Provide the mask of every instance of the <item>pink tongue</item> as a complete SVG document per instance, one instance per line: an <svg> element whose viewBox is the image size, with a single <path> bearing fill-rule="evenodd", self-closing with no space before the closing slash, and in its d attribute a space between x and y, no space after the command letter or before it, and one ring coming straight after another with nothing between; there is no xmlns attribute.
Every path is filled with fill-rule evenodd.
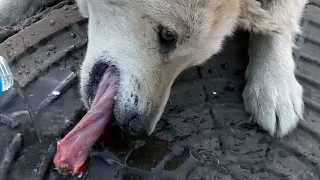
<svg viewBox="0 0 320 180"><path fill-rule="evenodd" d="M114 98L116 94L116 85L118 81L118 76L117 78L116 73L112 68L108 68L102 79L91 107L87 113L75 127L58 143L57 151L53 161L55 165L57 170L61 173L66 174L70 174L74 175L80 171L82 166L85 162L92 147L97 140L101 135L105 127L112 116L113 110Z"/></svg>

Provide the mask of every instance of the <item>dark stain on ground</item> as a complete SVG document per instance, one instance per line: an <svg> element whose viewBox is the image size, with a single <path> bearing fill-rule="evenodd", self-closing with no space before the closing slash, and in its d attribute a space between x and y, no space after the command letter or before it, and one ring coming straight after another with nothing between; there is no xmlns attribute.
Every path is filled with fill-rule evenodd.
<svg viewBox="0 0 320 180"><path fill-rule="evenodd" d="M136 175L130 174L126 174L125 176L124 174L123 180L145 180L143 178Z"/></svg>
<svg viewBox="0 0 320 180"><path fill-rule="evenodd" d="M118 158L122 160L121 163L129 165L130 167L134 167L143 169L148 170L152 170L163 158L169 151L169 146L167 142L159 139L154 136L152 136L145 138L137 138L129 135L124 132L117 126L109 123L106 128L104 132L98 140L96 144L94 145L93 150L98 151L106 151L114 153Z"/></svg>
<svg viewBox="0 0 320 180"><path fill-rule="evenodd" d="M176 170L176 169L182 165L189 156L190 152L189 154L189 151L185 151L181 154L182 155L176 156L165 166L165 170L170 171Z"/></svg>
<svg viewBox="0 0 320 180"><path fill-rule="evenodd" d="M141 147L134 151L133 152L131 156L128 160L128 165L140 168L142 169L151 170L158 164L169 151L168 147L168 143L166 141L160 140L154 137L153 137L146 139L146 144L142 147Z"/></svg>

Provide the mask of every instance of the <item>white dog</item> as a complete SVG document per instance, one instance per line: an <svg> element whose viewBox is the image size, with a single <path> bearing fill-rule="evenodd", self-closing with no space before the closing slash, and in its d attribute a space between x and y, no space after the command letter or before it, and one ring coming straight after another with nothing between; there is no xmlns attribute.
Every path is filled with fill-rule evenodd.
<svg viewBox="0 0 320 180"><path fill-rule="evenodd" d="M116 68L120 76L115 103L114 114L119 124L133 134L152 133L163 112L169 96L171 86L178 75L187 68L201 64L220 50L222 43L226 36L232 35L235 29L240 28L251 31L249 50L250 61L246 73L247 84L243 92L244 105L251 118L273 136L282 137L286 135L296 127L299 120L303 114L303 90L295 77L295 65L292 55L293 39L299 31L299 22L307 0L244 0L76 0L82 15L89 18L88 33L89 40L86 56L81 71L81 94L87 107L91 104L98 85L104 71L110 67ZM0 25L7 25L21 20L34 13L42 6L55 0L0 0Z"/></svg>

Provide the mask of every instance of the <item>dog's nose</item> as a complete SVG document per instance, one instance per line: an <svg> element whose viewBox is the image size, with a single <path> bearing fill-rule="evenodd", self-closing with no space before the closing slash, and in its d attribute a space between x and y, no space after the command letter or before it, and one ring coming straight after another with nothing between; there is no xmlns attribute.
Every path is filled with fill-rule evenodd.
<svg viewBox="0 0 320 180"><path fill-rule="evenodd" d="M142 116L137 115L139 114L134 114L128 119L127 123L124 124L124 129L128 132L133 135L140 136L146 136L148 135L146 127L142 118Z"/></svg>

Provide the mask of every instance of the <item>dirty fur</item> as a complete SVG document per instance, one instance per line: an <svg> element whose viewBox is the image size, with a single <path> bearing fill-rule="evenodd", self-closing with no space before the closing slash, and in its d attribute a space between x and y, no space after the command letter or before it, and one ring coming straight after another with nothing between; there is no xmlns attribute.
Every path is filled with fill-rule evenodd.
<svg viewBox="0 0 320 180"><path fill-rule="evenodd" d="M240 28L251 32L249 48L250 61L246 73L247 83L243 92L243 98L246 111L251 115L251 120L257 123L273 136L283 137L296 128L299 119L303 118L303 102L302 97L303 89L294 76L295 64L292 56L293 40L296 34L300 32L299 22L307 0L245 0L76 0L83 16L89 18L88 32L89 42L86 56L81 69L81 93L83 101L87 107L91 104L88 95L88 87L92 86L89 81L90 77L95 75L92 71L94 65L100 62L106 62L115 66L120 72L119 88L114 112L117 121L121 124L129 122L134 117L144 124L146 131L151 134L160 118L168 99L171 87L175 79L183 70L203 63L210 57L220 51L225 38L232 35L235 30ZM4 26L18 21L34 13L48 1L44 0L26 0L20 1L0 0L0 25ZM158 39L164 27L174 33L174 41L169 44Z"/></svg>

